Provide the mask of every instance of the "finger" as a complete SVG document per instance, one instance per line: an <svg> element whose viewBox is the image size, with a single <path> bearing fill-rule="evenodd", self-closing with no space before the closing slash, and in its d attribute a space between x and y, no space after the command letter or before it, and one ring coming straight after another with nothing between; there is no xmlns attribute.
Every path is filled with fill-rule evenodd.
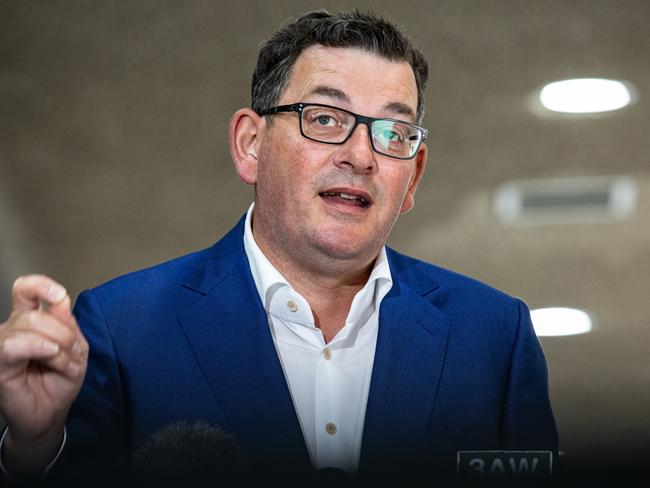
<svg viewBox="0 0 650 488"><path fill-rule="evenodd" d="M52 342L56 343L63 349L70 350L79 337L79 332L77 328L62 322L48 312L40 310L25 312L17 315L14 323L13 330L18 331L28 331L40 333Z"/></svg>
<svg viewBox="0 0 650 488"><path fill-rule="evenodd" d="M87 341L81 329L78 324L74 315L70 312L65 316L66 314L62 312L61 313L51 310L47 313L51 313L55 318L59 320L69 328L73 332L75 339L75 344L85 351L87 354L89 347ZM69 307L70 300L68 296L67 301Z"/></svg>
<svg viewBox="0 0 650 488"><path fill-rule="evenodd" d="M39 360L51 358L60 352L60 346L46 337L39 333L31 331L19 331L14 333L9 337L0 340L0 366L9 367L16 366L34 360Z"/></svg>
<svg viewBox="0 0 650 488"><path fill-rule="evenodd" d="M43 275L28 275L17 278L13 284L12 297L12 307L13 311L17 311L34 310L39 308L41 301L56 304L62 301L66 298L67 293L64 287L55 281L48 277Z"/></svg>
<svg viewBox="0 0 650 488"><path fill-rule="evenodd" d="M23 367L32 362L36 362L71 379L78 377L85 369L87 362L87 351L80 347L76 347L69 351L62 350L57 344L50 342L47 338L35 332L29 331L22 331L3 341L0 345L0 368Z"/></svg>
<svg viewBox="0 0 650 488"><path fill-rule="evenodd" d="M84 370L87 363L87 360L85 356L74 352L59 351L58 353L50 357L41 359L39 362L46 367L54 370L70 378L73 378L79 375Z"/></svg>

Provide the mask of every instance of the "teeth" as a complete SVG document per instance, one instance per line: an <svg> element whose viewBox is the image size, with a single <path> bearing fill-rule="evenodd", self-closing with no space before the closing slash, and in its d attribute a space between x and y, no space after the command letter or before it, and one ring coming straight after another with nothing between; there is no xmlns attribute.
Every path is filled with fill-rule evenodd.
<svg viewBox="0 0 650 488"><path fill-rule="evenodd" d="M364 204L368 204L367 203L366 199L360 196L345 193L341 192L323 192L322 195L327 196L336 196L349 200L358 200Z"/></svg>

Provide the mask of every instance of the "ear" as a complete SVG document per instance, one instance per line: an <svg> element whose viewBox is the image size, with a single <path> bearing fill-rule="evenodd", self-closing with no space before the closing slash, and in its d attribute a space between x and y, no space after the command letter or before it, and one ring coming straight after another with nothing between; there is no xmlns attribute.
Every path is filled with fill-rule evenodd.
<svg viewBox="0 0 650 488"><path fill-rule="evenodd" d="M234 113L230 120L229 129L229 143L231 155L236 168L237 173L242 181L250 185L255 185L257 180L257 172L258 150L261 141L265 123L264 118L259 116L256 112L248 108L243 108Z"/></svg>
<svg viewBox="0 0 650 488"><path fill-rule="evenodd" d="M408 212L414 205L414 195L418 185L426 167L427 155L427 149L426 144L422 143L414 159L415 165L412 175L410 179L406 194L401 208L400 213Z"/></svg>

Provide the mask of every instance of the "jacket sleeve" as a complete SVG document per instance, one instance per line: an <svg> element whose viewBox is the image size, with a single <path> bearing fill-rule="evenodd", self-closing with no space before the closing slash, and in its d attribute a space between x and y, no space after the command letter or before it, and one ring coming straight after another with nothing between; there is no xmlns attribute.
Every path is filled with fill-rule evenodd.
<svg viewBox="0 0 650 488"><path fill-rule="evenodd" d="M511 355L504 409L501 421L501 440L502 448L508 450L551 450L557 457L558 445L558 435L549 399L548 376L546 361L539 342L533 328L529 310L523 302L516 300L518 308L518 319L517 330Z"/></svg>
<svg viewBox="0 0 650 488"><path fill-rule="evenodd" d="M53 477L73 478L88 481L101 477L105 481L105 476L113 476L129 451L129 436L125 401L123 393L119 364L110 331L99 302L93 291L82 292L77 301L73 312L89 344L89 355L87 371L80 393L73 404L66 423L67 438L63 451L52 472Z"/></svg>

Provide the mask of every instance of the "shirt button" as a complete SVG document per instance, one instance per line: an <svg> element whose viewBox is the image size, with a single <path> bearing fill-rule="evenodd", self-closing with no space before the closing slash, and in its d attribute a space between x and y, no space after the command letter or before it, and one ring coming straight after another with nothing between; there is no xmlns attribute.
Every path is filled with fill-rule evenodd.
<svg viewBox="0 0 650 488"><path fill-rule="evenodd" d="M295 312L298 310L298 306L293 300L289 300L288 302L287 300L287 307L291 312Z"/></svg>
<svg viewBox="0 0 650 488"><path fill-rule="evenodd" d="M331 422L327 424L325 428L328 434L333 435L335 435L337 432L337 427L333 422L332 424Z"/></svg>
<svg viewBox="0 0 650 488"><path fill-rule="evenodd" d="M332 353L330 349L326 347L323 351L323 355L326 360L330 360L332 356Z"/></svg>

